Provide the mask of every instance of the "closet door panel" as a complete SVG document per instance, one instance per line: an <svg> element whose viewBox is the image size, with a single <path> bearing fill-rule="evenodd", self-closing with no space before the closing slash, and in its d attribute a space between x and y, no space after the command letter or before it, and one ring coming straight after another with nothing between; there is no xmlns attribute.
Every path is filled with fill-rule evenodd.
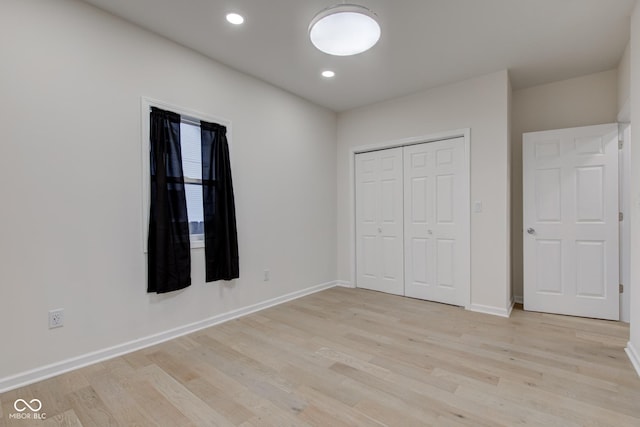
<svg viewBox="0 0 640 427"><path fill-rule="evenodd" d="M402 148L397 148L359 154L355 155L356 195L356 286L363 288L394 294L404 295L403 215L403 173Z"/></svg>
<svg viewBox="0 0 640 427"><path fill-rule="evenodd" d="M405 211L405 295L417 298L457 305L465 305L465 291L468 286L468 270L469 262L467 245L468 239L468 172L466 164L464 138L458 138L404 147Z"/></svg>

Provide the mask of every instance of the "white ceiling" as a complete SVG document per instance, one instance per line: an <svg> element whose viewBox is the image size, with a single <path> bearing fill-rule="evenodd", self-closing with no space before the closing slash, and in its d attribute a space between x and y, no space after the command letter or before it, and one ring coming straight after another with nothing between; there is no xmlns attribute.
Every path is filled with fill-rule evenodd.
<svg viewBox="0 0 640 427"><path fill-rule="evenodd" d="M333 57L316 50L307 38L308 24L318 11L340 1L332 0L84 0L234 68L268 82L335 111L340 111L509 68L514 89L522 88L615 68L629 39L629 18L636 0L351 0L373 10L378 15L382 30L381 40L372 50L352 57ZM239 12L247 18L244 25L236 28L225 21L225 14L231 11ZM320 77L323 69L333 69L337 76L331 81Z"/></svg>

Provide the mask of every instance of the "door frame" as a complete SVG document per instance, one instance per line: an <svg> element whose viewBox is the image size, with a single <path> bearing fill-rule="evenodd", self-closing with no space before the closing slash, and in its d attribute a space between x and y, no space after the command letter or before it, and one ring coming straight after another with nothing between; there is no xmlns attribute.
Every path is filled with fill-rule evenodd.
<svg viewBox="0 0 640 427"><path fill-rule="evenodd" d="M468 310L471 305L471 185L470 139L471 133L470 127L446 131L371 144L357 146L349 148L349 233L350 277L350 287L356 287L356 205L355 198L356 194L355 159L356 154L425 143L458 138L464 138L465 158L465 166L468 171L468 179L467 186L469 193L466 199L466 209L469 214L465 225L467 229L465 245L466 245L468 262L466 286L461 289L463 296L464 307Z"/></svg>
<svg viewBox="0 0 640 427"><path fill-rule="evenodd" d="M619 141L624 145L619 152L619 210L623 215L622 221L619 222L619 242L620 248L619 252L620 272L619 274L620 282L624 287L624 292L620 294L620 321L629 323L631 310L630 305L630 290L631 286L630 273L630 240L631 242L630 233L630 198L631 192L629 191L631 180L630 154L631 146L631 134L632 130L629 122L619 122Z"/></svg>

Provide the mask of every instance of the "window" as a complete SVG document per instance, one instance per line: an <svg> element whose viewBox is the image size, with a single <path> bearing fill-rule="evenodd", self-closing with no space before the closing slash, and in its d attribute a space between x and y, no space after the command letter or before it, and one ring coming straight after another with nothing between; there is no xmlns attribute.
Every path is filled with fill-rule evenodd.
<svg viewBox="0 0 640 427"><path fill-rule="evenodd" d="M182 163L185 186L185 191L190 232L191 248L204 248L204 223L202 181L201 136L200 121L223 124L227 129L227 138L231 142L231 124L228 120L215 117L183 108L163 102L142 97L141 105L142 145L143 177L143 224L149 224L149 193L150 189L149 176L149 140L150 136L149 113L152 107L156 107L174 112L180 115L181 119L181 127L180 125ZM147 252L148 229L145 225L143 237L144 252Z"/></svg>
<svg viewBox="0 0 640 427"><path fill-rule="evenodd" d="M181 137L181 144L182 163L185 186L186 199L191 241L200 241L204 240L204 223L203 204L202 181L201 138L201 132L199 122L188 118L182 117L180 129Z"/></svg>
<svg viewBox="0 0 640 427"><path fill-rule="evenodd" d="M229 144L230 128L228 121L214 119L173 106L142 98L142 138L144 219L148 226L145 233L148 273L147 292L165 293L183 289L191 285L191 247L207 247L204 252L205 282L228 281L239 278L239 255L235 206Z"/></svg>

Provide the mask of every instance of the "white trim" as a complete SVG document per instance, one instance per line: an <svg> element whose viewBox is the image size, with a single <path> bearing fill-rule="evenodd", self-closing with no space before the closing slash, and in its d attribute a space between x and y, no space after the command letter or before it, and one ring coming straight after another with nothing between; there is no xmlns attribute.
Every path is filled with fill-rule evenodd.
<svg viewBox="0 0 640 427"><path fill-rule="evenodd" d="M208 122L215 123L225 126L227 130L227 139L229 143L230 158L232 149L232 130L231 121L224 118L218 117L192 110L166 102L143 96L141 99L141 136L142 184L142 217L143 223L142 231L143 247L144 253L147 253L149 214L150 168L149 159L150 143L149 145L150 133L150 125L149 114L151 107L155 107L174 112L178 114L182 117L196 121L203 120ZM191 241L191 249L204 248L204 241Z"/></svg>
<svg viewBox="0 0 640 427"><path fill-rule="evenodd" d="M510 317L512 311L514 306L514 302L511 303L508 309L497 307L483 305L477 304L471 304L467 309L471 311L481 313L508 318Z"/></svg>
<svg viewBox="0 0 640 427"><path fill-rule="evenodd" d="M467 283L468 287L463 290L463 299L465 308L468 309L471 305L471 216L470 208L471 204L471 167L470 169L471 159L470 142L471 132L471 128L462 128L453 130L385 142L354 147L349 150L349 177L350 181L349 190L349 231L350 275L351 279L350 283L357 288L356 271L356 255L355 242L356 238L355 215L355 154L404 146L464 137L466 167L468 172L468 180L467 184L468 194L467 206L469 209L469 220L466 226L468 239L467 242L467 247L469 263Z"/></svg>
<svg viewBox="0 0 640 427"><path fill-rule="evenodd" d="M340 287L349 288L356 288L356 287L352 282L346 281L338 280L336 284L336 286Z"/></svg>
<svg viewBox="0 0 640 427"><path fill-rule="evenodd" d="M523 296L520 296L516 295L512 298L514 299L514 303L522 304L524 303Z"/></svg>
<svg viewBox="0 0 640 427"><path fill-rule="evenodd" d="M631 237L630 224L631 212L630 195L632 194L630 190L631 182L631 125L628 123L619 123L619 141L621 137L623 142L623 146L619 153L619 196L618 200L619 206L619 210L623 215L623 220L619 222L619 283L624 285L624 292L620 294L620 321L630 323L630 293L632 285L630 278L631 258L630 260Z"/></svg>
<svg viewBox="0 0 640 427"><path fill-rule="evenodd" d="M462 128L464 129L459 129L420 136L406 138L385 142L359 146L351 148L351 153L355 154L391 148L401 147L411 145L438 141L463 137L468 141L470 134L470 128Z"/></svg>
<svg viewBox="0 0 640 427"><path fill-rule="evenodd" d="M625 351L629 358L638 375L640 376L640 352L638 352L634 345L629 341L626 348L625 347Z"/></svg>
<svg viewBox="0 0 640 427"><path fill-rule="evenodd" d="M0 393L2 393L40 381L77 369L154 345L247 315L299 298L334 287L339 285L338 281L332 281L287 294L258 303L221 314L193 323L156 334L151 335L111 347L85 354L11 376L0 379Z"/></svg>

